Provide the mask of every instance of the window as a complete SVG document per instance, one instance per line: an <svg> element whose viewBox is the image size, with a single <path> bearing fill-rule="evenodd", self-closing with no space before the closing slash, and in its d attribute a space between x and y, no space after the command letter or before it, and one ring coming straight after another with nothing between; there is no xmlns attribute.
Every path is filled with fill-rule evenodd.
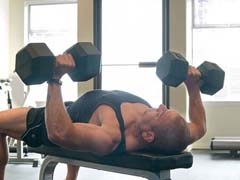
<svg viewBox="0 0 240 180"><path fill-rule="evenodd" d="M240 1L236 0L192 0L192 46L191 48L193 64L197 66L201 64L205 60L214 62L216 63L225 70L225 83L223 89L213 96L203 96L204 101L240 101L240 65L239 61L240 57L239 51L240 33Z"/></svg>
<svg viewBox="0 0 240 180"><path fill-rule="evenodd" d="M154 106L158 106L161 102L162 98L162 84L155 74L156 68L139 68L138 66L139 62L156 61L161 57L162 53L162 0L120 0L116 1L110 0L103 0L102 3L102 89L116 89L128 91L142 97L148 101Z"/></svg>
<svg viewBox="0 0 240 180"><path fill-rule="evenodd" d="M46 43L51 50L55 55L61 54L68 48L77 42L77 2L68 0L62 1L51 0L47 1L38 1L27 1L26 9L27 25L26 38L26 43L33 42L42 42ZM63 76L63 87L62 85L63 99L66 101L74 100L77 96L77 83L72 82L68 75ZM35 85L31 86L31 90L30 97L36 101L46 101L47 86L45 82L44 84L40 85Z"/></svg>

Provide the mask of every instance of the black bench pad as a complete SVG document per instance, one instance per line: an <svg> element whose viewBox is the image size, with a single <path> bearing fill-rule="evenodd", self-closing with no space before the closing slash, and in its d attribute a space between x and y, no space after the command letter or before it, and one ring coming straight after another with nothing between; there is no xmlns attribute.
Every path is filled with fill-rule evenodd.
<svg viewBox="0 0 240 180"><path fill-rule="evenodd" d="M102 164L110 166L115 166L124 168L128 168L149 171L154 172L158 172L164 170L169 170L179 168L189 168L192 166L193 160L192 154L188 152L184 152L180 154L174 155L164 155L155 153L139 152L133 152L120 155L112 155L101 157L88 153L70 150L65 149L57 147L52 147L40 146L42 147L35 148L29 147L30 151L42 154L54 156L64 158L77 160L95 163Z"/></svg>

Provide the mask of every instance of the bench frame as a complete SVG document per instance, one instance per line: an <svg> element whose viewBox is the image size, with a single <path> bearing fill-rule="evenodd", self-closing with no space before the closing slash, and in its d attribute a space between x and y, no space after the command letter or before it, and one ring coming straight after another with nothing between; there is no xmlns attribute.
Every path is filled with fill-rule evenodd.
<svg viewBox="0 0 240 180"><path fill-rule="evenodd" d="M170 170L181 168L186 169L192 167L193 161L193 155L189 152L183 152L179 154L173 155L165 155L157 153L141 152L132 152L123 154L115 155L111 155L99 157L90 153L70 150L58 147L53 147L42 146L35 148L29 147L30 152L38 153L46 156L42 163L40 171L39 180L52 180L53 178L55 168L58 163L64 163L89 168L106 171L124 174L136 176L145 178L151 180L171 180L170 175Z"/></svg>
<svg viewBox="0 0 240 180"><path fill-rule="evenodd" d="M74 165L77 165L81 167L85 167L95 169L124 174L142 177L147 179L150 180L171 180L170 175L170 170L160 170L160 172L154 172L142 170L126 168L115 166L104 165L102 164L89 162L78 160L63 158L58 157L54 156L46 156L46 157L41 166L39 180L53 180L54 170L58 163L66 163Z"/></svg>

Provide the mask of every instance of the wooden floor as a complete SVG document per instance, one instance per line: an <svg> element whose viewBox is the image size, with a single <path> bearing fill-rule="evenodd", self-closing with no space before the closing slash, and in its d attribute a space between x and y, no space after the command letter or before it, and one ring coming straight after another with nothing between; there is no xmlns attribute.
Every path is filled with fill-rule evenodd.
<svg viewBox="0 0 240 180"><path fill-rule="evenodd" d="M231 157L230 153L226 153L220 152L214 153L210 151L193 151L194 161L193 166L189 169L179 169L171 171L172 180L240 180L240 157ZM7 167L6 176L5 180L37 180L40 168L41 167L34 168L30 165L17 165L9 164ZM139 180L144 179L136 177L114 173L107 172L84 168L81 168L78 179L81 180ZM66 169L64 164L59 164L55 171L54 180L64 180Z"/></svg>

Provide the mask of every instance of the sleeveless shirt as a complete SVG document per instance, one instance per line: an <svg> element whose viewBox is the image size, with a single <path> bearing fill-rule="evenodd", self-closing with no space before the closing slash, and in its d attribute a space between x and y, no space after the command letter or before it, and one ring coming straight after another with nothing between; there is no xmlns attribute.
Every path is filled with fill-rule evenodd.
<svg viewBox="0 0 240 180"><path fill-rule="evenodd" d="M79 122L84 123L88 123L92 115L95 111L100 105L107 105L111 107L114 111L116 114L117 119L120 127L121 135L121 141L118 146L112 154L117 154L126 152L125 130L124 122L121 111L121 104L125 102L132 103L141 103L151 107L149 103L143 99L137 96L127 92L116 90L111 91L101 90L93 90L88 92L83 95L76 101L68 106L67 105L67 110L74 124L75 123Z"/></svg>

